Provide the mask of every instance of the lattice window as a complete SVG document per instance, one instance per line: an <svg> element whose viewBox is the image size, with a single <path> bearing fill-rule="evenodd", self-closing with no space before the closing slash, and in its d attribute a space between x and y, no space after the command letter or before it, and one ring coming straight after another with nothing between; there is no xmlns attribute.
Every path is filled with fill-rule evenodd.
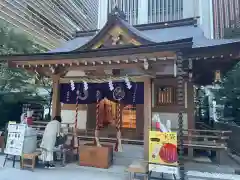
<svg viewBox="0 0 240 180"><path fill-rule="evenodd" d="M122 109L121 113L122 113L121 127L124 128L136 129L136 106L131 105L127 105ZM111 101L107 99L103 99L105 100L100 101L104 103L104 109L106 114L107 114L105 118L106 118L111 121L110 123L113 125L117 122L113 122L113 121L117 120L118 103Z"/></svg>
<svg viewBox="0 0 240 180"><path fill-rule="evenodd" d="M136 129L136 106L130 105L128 105L124 107L122 111L122 128L129 128Z"/></svg>
<svg viewBox="0 0 240 180"><path fill-rule="evenodd" d="M157 96L157 105L165 105L174 104L176 101L176 91L174 87L160 87L159 89L158 87Z"/></svg>

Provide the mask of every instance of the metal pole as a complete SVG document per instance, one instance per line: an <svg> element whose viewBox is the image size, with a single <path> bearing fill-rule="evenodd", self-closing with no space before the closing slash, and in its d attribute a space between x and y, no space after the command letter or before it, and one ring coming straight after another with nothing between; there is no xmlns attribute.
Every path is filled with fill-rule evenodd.
<svg viewBox="0 0 240 180"><path fill-rule="evenodd" d="M186 180L185 175L184 162L183 158L184 154L184 146L183 127L183 119L184 101L184 90L183 67L183 62L182 53L178 52L177 55L177 101L180 108L178 116L178 139L179 157L179 170L180 180Z"/></svg>

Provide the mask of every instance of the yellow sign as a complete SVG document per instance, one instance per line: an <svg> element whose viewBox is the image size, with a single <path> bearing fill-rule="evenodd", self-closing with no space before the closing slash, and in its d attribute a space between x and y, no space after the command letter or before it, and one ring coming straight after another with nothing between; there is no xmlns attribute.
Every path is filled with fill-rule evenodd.
<svg viewBox="0 0 240 180"><path fill-rule="evenodd" d="M164 165L176 166L178 165L177 146L177 133L175 132L164 132L154 131L150 131L149 134L149 163L154 163Z"/></svg>

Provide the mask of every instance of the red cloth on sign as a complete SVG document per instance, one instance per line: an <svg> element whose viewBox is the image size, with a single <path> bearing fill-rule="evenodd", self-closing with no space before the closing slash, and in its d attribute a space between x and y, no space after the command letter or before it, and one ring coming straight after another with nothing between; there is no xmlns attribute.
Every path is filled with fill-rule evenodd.
<svg viewBox="0 0 240 180"><path fill-rule="evenodd" d="M31 117L27 117L26 119L26 123L28 126L33 125L33 118Z"/></svg>
<svg viewBox="0 0 240 180"><path fill-rule="evenodd" d="M177 153L177 149L176 145L169 143L165 143L167 144L164 144L160 150L159 155L164 162L169 163L173 163L177 162L178 158Z"/></svg>

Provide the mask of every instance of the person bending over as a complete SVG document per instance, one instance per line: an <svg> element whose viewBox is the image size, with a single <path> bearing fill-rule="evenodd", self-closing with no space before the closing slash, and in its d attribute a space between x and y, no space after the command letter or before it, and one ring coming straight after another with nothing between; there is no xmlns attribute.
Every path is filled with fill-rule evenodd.
<svg viewBox="0 0 240 180"><path fill-rule="evenodd" d="M42 155L41 156L43 161L45 165L45 168L54 168L55 166L53 163L53 157L54 149L56 142L57 137L60 136L61 121L62 121L60 116L55 116L52 121L49 122L46 127L43 136L42 141L40 145L41 151L42 151Z"/></svg>

